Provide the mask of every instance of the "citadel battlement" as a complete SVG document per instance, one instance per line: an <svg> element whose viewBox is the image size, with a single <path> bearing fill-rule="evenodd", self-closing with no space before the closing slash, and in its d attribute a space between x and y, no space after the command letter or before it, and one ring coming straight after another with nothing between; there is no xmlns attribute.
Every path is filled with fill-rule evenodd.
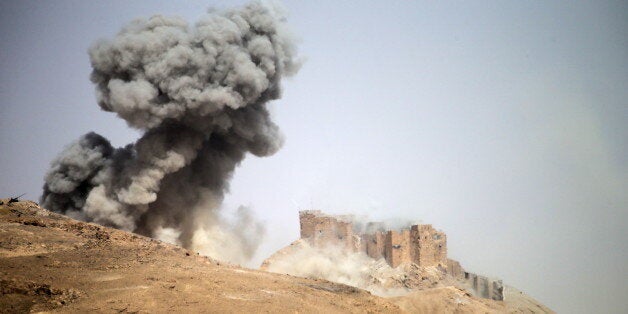
<svg viewBox="0 0 628 314"><path fill-rule="evenodd" d="M419 224L400 230L382 230L378 223L368 223L366 229L375 231L355 231L352 216L338 216L328 215L316 210L309 210L299 212L301 232L301 238L316 246L333 245L342 245L353 251L362 251L374 259L384 258L391 267L396 267L402 264L413 263L419 266L439 266L446 268L448 264L447 255L447 241L444 233L435 229L430 224Z"/></svg>
<svg viewBox="0 0 628 314"><path fill-rule="evenodd" d="M384 259L388 265L405 273L402 279L384 276L375 269L371 269L375 283L383 284L382 278L392 279L387 283L411 289L422 289L432 287L438 284L451 285L470 291L478 297L496 300L504 300L504 286L501 280L489 278L465 271L459 262L447 257L447 237L444 232L434 229L430 224L416 224L395 230L387 230L386 225L380 222L364 222L351 215L329 215L317 210L299 211L299 218L301 229L301 238L277 252L263 262L261 267L266 270L274 264L280 264L301 249L304 242L319 248L330 246L354 252L361 252L376 260ZM328 254L329 250L320 250L321 254ZM289 259L291 265L296 262Z"/></svg>
<svg viewBox="0 0 628 314"><path fill-rule="evenodd" d="M475 274L464 270L458 261L447 258L447 238L445 233L435 229L429 224L416 224L396 230L387 230L386 225L380 222L372 222L364 223L350 215L330 215L317 210L305 210L299 212L300 228L300 239L314 246L321 247L332 246L355 252L362 252L374 259L383 259L393 268L403 265L416 270L423 271L428 267L436 267L438 273L442 274L441 279L448 278L472 292L479 297L497 300L504 300L504 287L502 281ZM262 269L267 269L274 259L279 259L298 247L294 246L296 242L277 252L262 264ZM422 280L427 280L419 273L406 270L412 280L402 283L409 288L420 288Z"/></svg>

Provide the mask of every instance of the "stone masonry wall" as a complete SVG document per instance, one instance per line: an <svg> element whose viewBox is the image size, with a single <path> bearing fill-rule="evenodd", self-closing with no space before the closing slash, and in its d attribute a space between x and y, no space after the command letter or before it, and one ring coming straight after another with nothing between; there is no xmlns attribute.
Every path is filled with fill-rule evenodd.
<svg viewBox="0 0 628 314"><path fill-rule="evenodd" d="M446 235L442 232L436 230L430 225L415 225L411 227L411 233L414 246L416 249L414 256L414 262L419 265L438 265L447 266L447 256Z"/></svg>
<svg viewBox="0 0 628 314"><path fill-rule="evenodd" d="M363 234L361 237L361 246L362 250L366 252L367 255L373 258L377 259L385 257L385 246L386 236L384 232L376 231L371 234Z"/></svg>
<svg viewBox="0 0 628 314"><path fill-rule="evenodd" d="M385 250L385 256L388 263L391 267L396 267L402 264L407 263L413 262L410 253L412 249L410 241L410 231L406 229L400 232L394 231L388 231L386 235Z"/></svg>
<svg viewBox="0 0 628 314"><path fill-rule="evenodd" d="M451 259L447 259L447 273L453 277L459 279L465 278L464 277L464 270L461 266L459 262Z"/></svg>
<svg viewBox="0 0 628 314"><path fill-rule="evenodd" d="M503 291L504 289L503 284L501 280L495 280L482 276L467 272L465 272L464 277L465 281L470 285L478 297L486 298L500 301L504 299Z"/></svg>
<svg viewBox="0 0 628 314"><path fill-rule="evenodd" d="M357 244L356 243L353 235L351 222L340 220L336 217L325 215L319 211L302 211L300 214L301 236L302 239L307 239L314 245L322 246L327 245L344 245L350 248L355 248Z"/></svg>
<svg viewBox="0 0 628 314"><path fill-rule="evenodd" d="M350 249L364 252L369 256L376 259L383 258L393 267L408 263L414 263L420 266L447 266L447 258L446 237L444 233L436 230L430 225L413 225L410 229L382 231L374 231L370 233L354 234L350 216L336 216L326 215L319 211L300 211L301 238L307 240L314 245L343 245Z"/></svg>
<svg viewBox="0 0 628 314"><path fill-rule="evenodd" d="M431 266L440 266L452 277L471 286L478 296L495 300L503 300L503 285L501 280L494 280L464 271L458 262L447 258L447 239L444 233L435 229L429 224L412 225L409 229L381 231L377 230L358 234L354 231L350 216L331 216L315 210L300 211L301 238L316 246L337 245L343 246L352 251L361 251L376 259L384 258L391 267L396 267L403 264L412 263L422 267ZM379 223L370 223L366 226L376 227Z"/></svg>

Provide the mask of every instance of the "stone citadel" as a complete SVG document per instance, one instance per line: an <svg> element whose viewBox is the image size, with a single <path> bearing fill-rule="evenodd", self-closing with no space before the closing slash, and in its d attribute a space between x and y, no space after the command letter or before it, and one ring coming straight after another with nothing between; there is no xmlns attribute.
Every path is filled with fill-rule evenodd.
<svg viewBox="0 0 628 314"><path fill-rule="evenodd" d="M363 232L356 232L353 224L348 216L334 216L326 215L319 211L300 211L301 237L316 245L335 244L341 244L352 250L361 251L374 259L384 258L392 268L407 263L414 263L420 266L447 266L447 252L446 235L427 224L413 225L409 229L395 230L384 230L381 223L368 223Z"/></svg>
<svg viewBox="0 0 628 314"><path fill-rule="evenodd" d="M300 237L312 245L320 247L329 246L339 246L351 251L362 252L374 259L385 259L386 263L394 268L406 265L415 265L420 268L433 267L438 269L449 277L471 288L475 294L481 297L497 300L503 300L503 285L501 280L494 280L465 271L458 262L447 257L447 238L445 233L435 229L429 224L418 224L399 230L386 230L382 223L370 222L362 226L355 223L352 216L340 216L328 215L316 210L299 211L300 225Z"/></svg>

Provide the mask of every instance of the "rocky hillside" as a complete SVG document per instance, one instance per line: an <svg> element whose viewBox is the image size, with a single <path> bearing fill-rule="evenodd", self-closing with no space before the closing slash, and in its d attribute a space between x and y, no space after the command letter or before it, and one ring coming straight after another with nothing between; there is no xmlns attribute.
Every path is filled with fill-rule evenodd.
<svg viewBox="0 0 628 314"><path fill-rule="evenodd" d="M0 311L13 313L46 311L65 312L118 312L153 313L177 311L194 313L207 312L361 312L400 312L399 308L391 302L355 288L322 280L305 279L226 265L178 247L126 232L74 220L42 209L33 202L24 202L0 205Z"/></svg>
<svg viewBox="0 0 628 314"><path fill-rule="evenodd" d="M309 279L248 269L222 263L175 246L134 234L79 221L48 211L29 201L7 203L7 199L2 199L0 207L0 312L15 313L48 311L53 312L100 312L104 313L217 312L314 312L323 313L342 312L401 313L405 312L424 313L470 312L475 313L498 312L524 312L519 308L508 307L508 303L476 298L463 291L452 287L422 290L408 295L392 298L379 297L360 289L319 279ZM544 312L534 304L526 304L527 312Z"/></svg>

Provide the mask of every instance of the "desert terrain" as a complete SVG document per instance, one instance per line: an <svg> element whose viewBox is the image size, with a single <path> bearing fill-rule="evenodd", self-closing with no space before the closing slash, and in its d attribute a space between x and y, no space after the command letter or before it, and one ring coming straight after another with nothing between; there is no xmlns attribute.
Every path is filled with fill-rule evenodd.
<svg viewBox="0 0 628 314"><path fill-rule="evenodd" d="M452 287L430 289L395 298L382 298L360 289L319 279L309 279L249 269L223 263L176 246L131 233L75 220L49 211L30 201L20 201L7 204L8 199L2 199L0 209L0 312L7 313L49 312L145 313L180 312L206 313L265 312L305 313L309 312L328 313L332 312L361 313L476 313L499 312L542 313L551 311L531 301L504 302L475 298L465 291Z"/></svg>

